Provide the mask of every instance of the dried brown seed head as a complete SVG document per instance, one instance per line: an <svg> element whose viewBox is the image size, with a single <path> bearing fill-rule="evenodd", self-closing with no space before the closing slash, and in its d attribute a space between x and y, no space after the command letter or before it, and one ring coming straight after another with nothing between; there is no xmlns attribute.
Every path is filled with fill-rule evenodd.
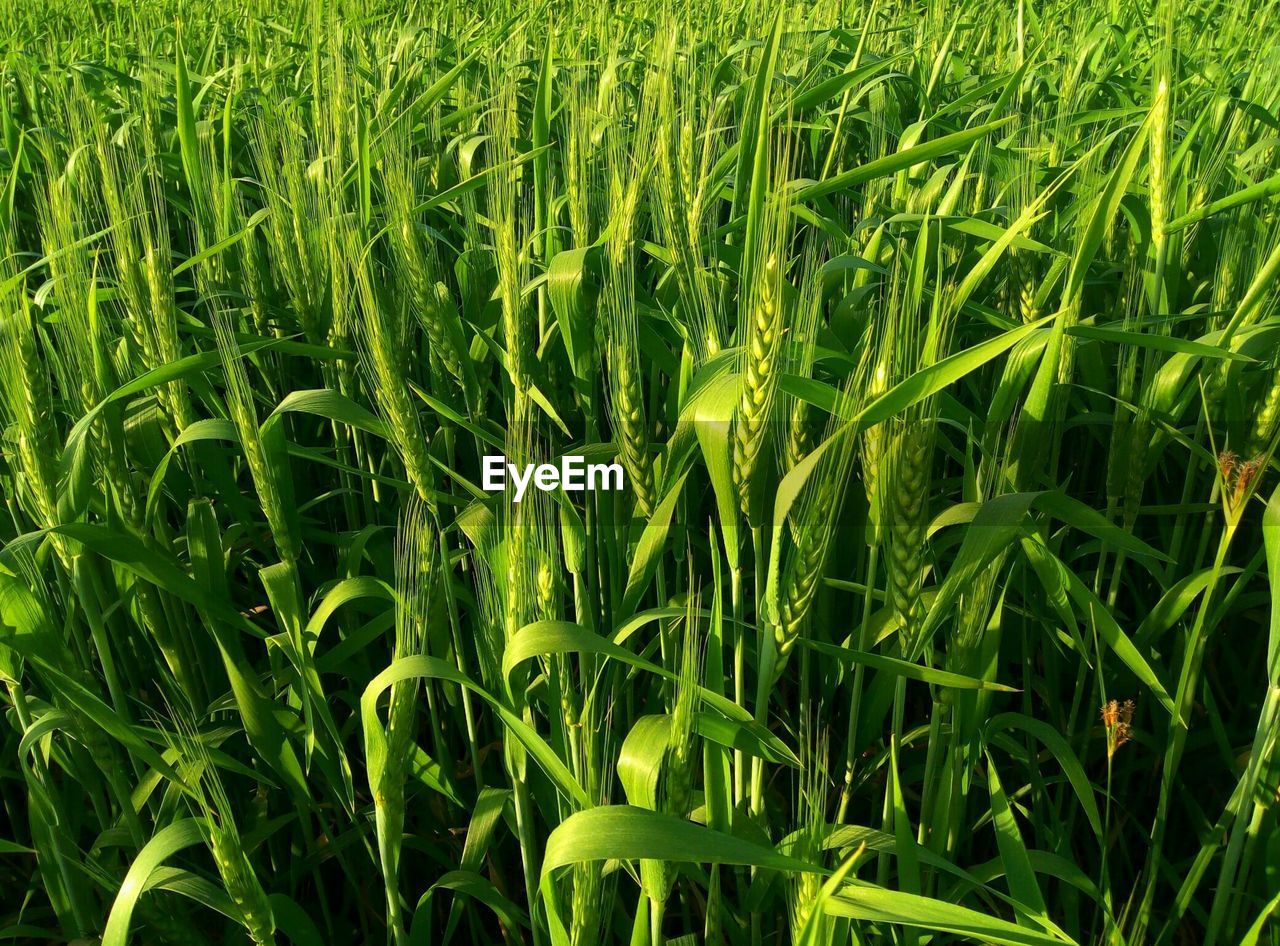
<svg viewBox="0 0 1280 946"><path fill-rule="evenodd" d="M1106 732L1108 760L1112 758L1119 747L1129 741L1132 735L1132 720L1135 708L1134 700L1110 700L1102 707L1100 715Z"/></svg>

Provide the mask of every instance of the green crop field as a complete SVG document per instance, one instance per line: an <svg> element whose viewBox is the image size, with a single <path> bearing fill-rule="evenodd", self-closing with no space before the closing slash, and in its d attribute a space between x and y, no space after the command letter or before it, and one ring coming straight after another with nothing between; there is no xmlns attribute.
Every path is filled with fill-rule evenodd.
<svg viewBox="0 0 1280 946"><path fill-rule="evenodd" d="M404 3L390 0L0 0L0 944L706 946L1275 946L1280 943L1280 9L1276 0L781 0L495 0Z"/></svg>

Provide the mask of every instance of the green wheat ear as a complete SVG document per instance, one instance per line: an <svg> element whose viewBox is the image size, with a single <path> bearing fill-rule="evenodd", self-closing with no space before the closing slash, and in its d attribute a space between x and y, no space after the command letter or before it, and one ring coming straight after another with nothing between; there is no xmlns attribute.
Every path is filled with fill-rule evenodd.
<svg viewBox="0 0 1280 946"><path fill-rule="evenodd" d="M367 386L390 433L390 439L400 456L418 499L434 507L436 475L428 450L428 438L412 394L403 355L408 337L407 314L398 300L380 292L377 288L386 277L367 252L358 264L356 280L359 317L355 321L355 334ZM358 256L354 246L352 256Z"/></svg>
<svg viewBox="0 0 1280 946"><path fill-rule="evenodd" d="M170 715L175 726L175 731L164 730L164 735L182 765L182 776L188 783L184 788L187 797L202 815L201 830L227 894L235 906L245 931L255 946L269 946L276 942L276 926L271 903L247 854L234 809L203 737L185 711L170 706Z"/></svg>
<svg viewBox="0 0 1280 946"><path fill-rule="evenodd" d="M406 815L406 786L410 773L410 764L415 746L420 683L415 677L392 685L385 732L385 753L379 777L368 786L373 796L379 862L386 887L386 920L397 942L407 942L407 925L402 906L401 881L401 858ZM436 598L438 544L425 502L412 501L401 516L395 552L395 641L392 657L397 662L425 653L427 621Z"/></svg>
<svg viewBox="0 0 1280 946"><path fill-rule="evenodd" d="M271 533L271 538L283 562L294 565L299 557L299 545L293 524L293 518L285 503L281 469L268 456L259 425L257 411L244 357L236 340L229 318L217 313L214 323L218 350L222 363L226 384L225 393L227 410L238 434L248 468Z"/></svg>
<svg viewBox="0 0 1280 946"><path fill-rule="evenodd" d="M56 455L57 433L54 424L52 392L48 380L48 370L40 353L36 326L25 292L18 292L18 299L9 298L6 315L0 317L0 383L3 387L3 412L14 455L10 465L18 478L18 495L21 500L30 504L32 518L46 529L58 524L57 499L57 471L53 462ZM66 545L59 541L54 544L65 564L69 563Z"/></svg>

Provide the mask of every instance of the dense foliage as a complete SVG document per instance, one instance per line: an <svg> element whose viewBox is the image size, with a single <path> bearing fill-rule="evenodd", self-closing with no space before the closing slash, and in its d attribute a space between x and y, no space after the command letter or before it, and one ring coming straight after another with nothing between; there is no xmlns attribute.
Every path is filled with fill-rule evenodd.
<svg viewBox="0 0 1280 946"><path fill-rule="evenodd" d="M1272 492L1280 410L1280 45L1275 3L1004 0L787 4L437 4L9 3L0 91L0 463L6 513L0 526L0 938L29 943L593 943L1222 944L1279 942L1280 499ZM490 493L480 489L483 456L524 464L577 455L625 469L623 491Z"/></svg>

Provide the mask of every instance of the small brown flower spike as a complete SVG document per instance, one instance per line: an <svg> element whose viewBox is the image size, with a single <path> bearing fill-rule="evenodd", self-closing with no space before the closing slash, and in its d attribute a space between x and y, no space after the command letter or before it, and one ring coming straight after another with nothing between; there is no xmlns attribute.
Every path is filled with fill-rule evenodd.
<svg viewBox="0 0 1280 946"><path fill-rule="evenodd" d="M1220 473L1223 481L1227 484L1231 483L1236 466L1238 462L1238 457L1233 451L1224 449L1218 456L1218 464Z"/></svg>
<svg viewBox="0 0 1280 946"><path fill-rule="evenodd" d="M1238 504L1243 500L1253 484L1253 482L1262 466L1262 457L1255 457L1239 465L1235 484L1234 501Z"/></svg>
<svg viewBox="0 0 1280 946"><path fill-rule="evenodd" d="M1259 473L1263 466L1263 457L1256 457L1242 462L1236 454L1229 450L1223 450L1218 457L1218 465L1221 478L1221 491L1224 508L1229 517L1236 515L1249 497Z"/></svg>
<svg viewBox="0 0 1280 946"><path fill-rule="evenodd" d="M1129 741L1132 735L1132 719L1135 707L1134 700L1126 700L1122 703L1116 700L1111 700L1102 707L1101 718L1106 732L1108 761L1112 758L1119 747Z"/></svg>

